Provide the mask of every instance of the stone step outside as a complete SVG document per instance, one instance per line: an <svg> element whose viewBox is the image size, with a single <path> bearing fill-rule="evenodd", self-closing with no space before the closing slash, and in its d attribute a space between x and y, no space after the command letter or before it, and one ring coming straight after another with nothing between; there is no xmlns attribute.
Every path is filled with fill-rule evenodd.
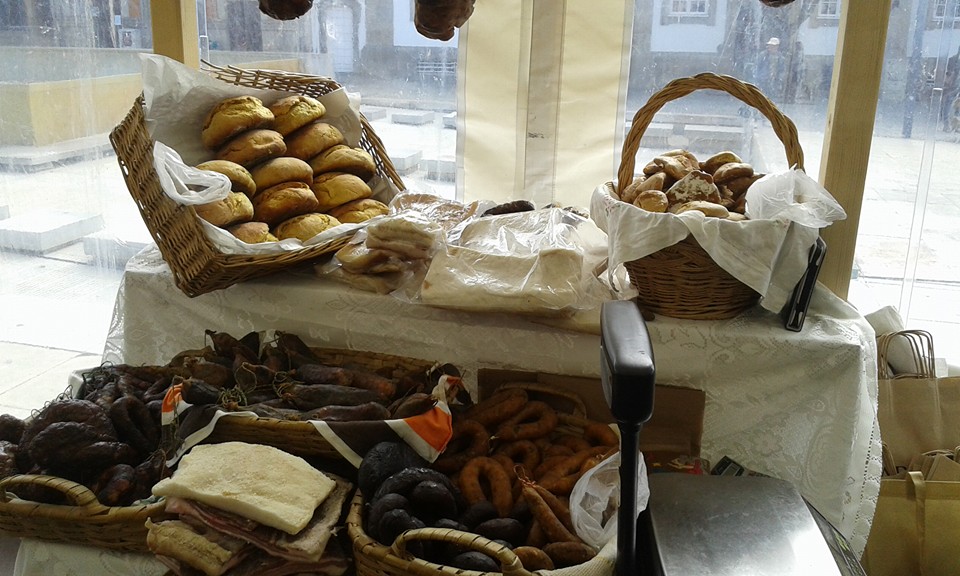
<svg viewBox="0 0 960 576"><path fill-rule="evenodd" d="M100 214L81 214L59 211L39 210L0 220L0 248L38 254L43 254L75 242L87 235L103 229L105 224Z"/></svg>

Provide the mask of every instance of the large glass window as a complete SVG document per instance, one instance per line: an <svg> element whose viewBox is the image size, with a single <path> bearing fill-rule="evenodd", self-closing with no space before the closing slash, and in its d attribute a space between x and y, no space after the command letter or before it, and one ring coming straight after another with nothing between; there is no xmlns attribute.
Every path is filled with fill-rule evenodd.
<svg viewBox="0 0 960 576"><path fill-rule="evenodd" d="M123 181L107 135L123 118L141 90L139 52L150 49L151 37L148 6L135 0L107 3L26 1L0 3L0 260L0 375L4 376L0 392L0 411L22 416L63 390L66 380L56 381L57 391L18 385L23 372L34 377L54 368L56 362L98 363L110 324L115 297L125 260L151 240ZM53 348L60 352L33 360L32 347Z"/></svg>
<svg viewBox="0 0 960 576"><path fill-rule="evenodd" d="M424 38L414 28L414 3L409 0L315 0L311 9L301 17L291 21L279 21L262 14L255 3L239 0L207 0L201 8L200 21L201 35L209 49L201 56L216 65L235 65L245 68L280 66L288 70L334 78L360 101L360 109L381 139L394 165L408 186L452 197L454 193L456 130L457 37L445 42Z"/></svg>

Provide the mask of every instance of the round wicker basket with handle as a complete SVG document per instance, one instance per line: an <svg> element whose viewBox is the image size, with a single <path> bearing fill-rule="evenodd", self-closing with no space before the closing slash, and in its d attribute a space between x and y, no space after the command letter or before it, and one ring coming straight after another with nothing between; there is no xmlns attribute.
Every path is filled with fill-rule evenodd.
<svg viewBox="0 0 960 576"><path fill-rule="evenodd" d="M27 474L10 476L0 480L0 535L90 546L115 550L150 553L146 542L147 530L145 523L148 518L158 521L172 517L164 511L166 503L162 500L119 507L112 507L101 504L94 493L84 486L66 479L52 476ZM69 504L56 505L25 500L16 496L16 492L25 487L42 488L63 494Z"/></svg>
<svg viewBox="0 0 960 576"><path fill-rule="evenodd" d="M632 283L639 292L638 303L644 310L674 318L707 320L731 318L756 304L760 297L758 293L722 269L696 241L691 235L684 240L647 256L624 264ZM759 111L770 121L772 129L783 145L789 166L803 170L803 155L794 123L779 110L757 87L730 76L711 73L703 73L690 77L675 79L651 96L645 105L636 112L624 142L615 190L618 194L633 182L637 154L642 137L658 111L668 103L699 90L715 90L727 93Z"/></svg>

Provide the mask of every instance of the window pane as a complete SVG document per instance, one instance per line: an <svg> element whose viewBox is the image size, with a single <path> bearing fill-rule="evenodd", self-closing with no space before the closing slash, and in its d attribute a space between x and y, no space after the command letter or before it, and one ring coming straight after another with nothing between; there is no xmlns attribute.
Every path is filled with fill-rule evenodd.
<svg viewBox="0 0 960 576"><path fill-rule="evenodd" d="M702 17L675 19L670 12L676 8L677 1L635 2L634 28L626 112L628 129L634 113L646 103L653 93L674 79L708 71L729 75L758 86L798 128L807 172L816 176L822 142L837 34L837 20L821 18L818 13L804 10L801 1L776 9L757 2L730 3L720 2L684 3L704 10ZM703 157L725 150L733 150L758 171L771 172L787 169L784 146L778 141L769 124L756 110L722 91L702 90L670 101L658 111L643 136L637 163L641 166L661 152L676 148L685 148Z"/></svg>
<svg viewBox="0 0 960 576"><path fill-rule="evenodd" d="M922 2L900 2L891 12L883 67L884 71L856 249L854 276L849 300L866 312L889 304L897 308L909 328L929 330L933 334L938 354L956 363L960 346L960 310L956 296L960 282L960 236L956 233L960 222L960 189L955 182L956 162L960 149L960 106L957 102L959 37L942 20L934 24L935 11L926 14L927 5ZM929 8L944 8L942 2Z"/></svg>
<svg viewBox="0 0 960 576"><path fill-rule="evenodd" d="M114 300L126 259L151 240L128 192L107 135L121 121L141 90L138 52L150 49L151 35L147 5L136 1L98 4L98 10L82 0L65 0L58 2L0 2L0 150L0 332L5 346L31 346L61 349L60 362L80 354L88 354L89 362L98 363L110 324ZM39 389L28 395L5 382L0 388L0 411L22 415L62 391L68 382L62 381L55 392ZM39 374L54 367L46 358L34 365L21 364L18 368ZM18 364L28 353L5 349L9 360Z"/></svg>
<svg viewBox="0 0 960 576"><path fill-rule="evenodd" d="M380 0L356 3L315 0L311 9L299 19L280 22L261 14L256 3L243 0L207 0L205 14L201 14L201 37L205 36L209 45L208 61L218 65L234 65L246 68L276 68L334 78L360 101L360 109L380 138L406 186L451 197L455 194L457 36L446 42L430 40L417 33L413 23L413 3Z"/></svg>

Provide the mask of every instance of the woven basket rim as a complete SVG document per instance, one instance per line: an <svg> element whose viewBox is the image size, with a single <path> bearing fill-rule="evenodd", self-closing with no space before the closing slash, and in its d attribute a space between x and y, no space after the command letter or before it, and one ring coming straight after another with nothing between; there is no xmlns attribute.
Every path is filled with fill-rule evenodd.
<svg viewBox="0 0 960 576"><path fill-rule="evenodd" d="M354 555L379 564L383 574L393 574L398 576L408 574L460 574L464 576L494 576L505 574L520 576L534 576L524 568L519 559L509 548L476 534L453 529L431 527L411 530L402 533L391 546L384 545L370 537L364 530L362 524L364 504L362 492L358 489L354 495L345 524L354 549ZM412 556L408 558L401 555L407 541L420 539L433 540L455 543L470 549L480 551L498 560L505 569L503 572L488 572L459 569L431 562Z"/></svg>
<svg viewBox="0 0 960 576"><path fill-rule="evenodd" d="M144 95L141 91L122 122L110 132L109 137L128 188L153 239L173 274L175 284L188 296L194 297L250 279L299 266L305 266L333 253L348 242L352 235L346 233L322 243L276 254L224 254L207 236L193 208L170 199L162 189L152 156L153 140L145 126ZM275 70L243 69L231 66L219 67L208 63L203 72L215 79L230 85L321 95L343 87L336 80L326 77ZM406 189L380 138L365 117L360 113L360 146L373 156L378 176L390 182L401 192Z"/></svg>
<svg viewBox="0 0 960 576"><path fill-rule="evenodd" d="M703 72L693 76L674 79L650 96L646 103L634 113L630 128L624 141L615 189L618 193L626 188L633 180L637 154L641 140L657 112L670 102L699 90L714 90L724 92L761 112L771 123L772 129L783 145L789 165L802 170L804 165L804 158L796 127L792 120L781 112L773 102L754 85L740 80L732 76L708 72Z"/></svg>

